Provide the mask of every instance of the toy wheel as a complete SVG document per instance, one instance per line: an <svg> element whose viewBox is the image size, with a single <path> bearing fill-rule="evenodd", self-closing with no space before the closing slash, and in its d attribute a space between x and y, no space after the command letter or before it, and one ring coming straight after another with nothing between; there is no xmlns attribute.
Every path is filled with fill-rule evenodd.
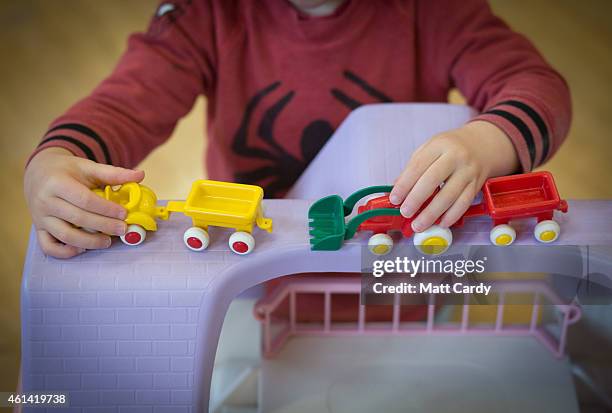
<svg viewBox="0 0 612 413"><path fill-rule="evenodd" d="M201 251L207 248L209 244L209 235L206 230L198 227L192 227L187 229L184 233L183 241L188 248L193 251Z"/></svg>
<svg viewBox="0 0 612 413"><path fill-rule="evenodd" d="M490 232L490 240L492 244L499 246L507 246L512 244L516 238L516 232L514 228L509 225L505 224L501 224L494 227Z"/></svg>
<svg viewBox="0 0 612 413"><path fill-rule="evenodd" d="M429 255L436 255L441 254L448 250L448 249L452 243L452 233L450 229L441 227L437 225L433 225L426 230L420 233L415 233L413 237L413 242L415 246L421 253Z"/></svg>
<svg viewBox="0 0 612 413"><path fill-rule="evenodd" d="M128 226L126 233L122 236L120 238L123 243L127 245L134 246L141 244L145 240L146 236L146 232L144 228L136 224L132 224Z"/></svg>
<svg viewBox="0 0 612 413"><path fill-rule="evenodd" d="M368 241L368 249L374 254L380 256L388 254L392 250L394 242L392 238L388 234L382 233L371 235Z"/></svg>
<svg viewBox="0 0 612 413"><path fill-rule="evenodd" d="M560 233L560 227L558 223L552 220L545 220L538 223L535 228L534 231L535 238L539 241L543 243L549 243L555 241L558 237Z"/></svg>
<svg viewBox="0 0 612 413"><path fill-rule="evenodd" d="M245 255L250 253L254 249L255 243L254 237L250 233L239 231L237 231L230 236L229 242L229 246L232 251L237 254L241 255Z"/></svg>

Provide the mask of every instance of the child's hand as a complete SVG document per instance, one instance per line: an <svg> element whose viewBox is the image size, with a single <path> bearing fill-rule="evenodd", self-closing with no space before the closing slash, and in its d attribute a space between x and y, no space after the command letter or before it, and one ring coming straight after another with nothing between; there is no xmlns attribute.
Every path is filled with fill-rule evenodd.
<svg viewBox="0 0 612 413"><path fill-rule="evenodd" d="M423 231L432 225L441 217L440 226L448 227L455 223L468 208L488 177L510 174L518 170L519 164L515 148L504 132L493 124L482 121L474 121L459 128L435 136L416 150L404 170L396 181L393 189L390 194L390 201L397 205L401 203L401 214L406 217L411 217L432 194L439 185L444 182L443 187L430 203L412 222L412 229L417 232Z"/></svg>
<svg viewBox="0 0 612 413"><path fill-rule="evenodd" d="M94 194L90 189L108 184L117 185L132 181L140 182L144 177L144 172L131 170L100 164L74 156L67 150L60 148L49 148L38 153L30 162L25 172L24 189L27 204L30 210L40 246L46 254L59 258L68 258L81 253L87 249L100 249L109 247L111 242L109 235L124 235L126 228L124 220L127 212L122 206L106 200ZM82 227L100 232L94 233L83 230Z"/></svg>

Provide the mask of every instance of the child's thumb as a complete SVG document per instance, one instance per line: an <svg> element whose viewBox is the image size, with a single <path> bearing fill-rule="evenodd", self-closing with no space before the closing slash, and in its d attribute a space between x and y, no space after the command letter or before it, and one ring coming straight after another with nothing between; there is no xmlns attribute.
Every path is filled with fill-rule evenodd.
<svg viewBox="0 0 612 413"><path fill-rule="evenodd" d="M97 183L99 184L112 185L118 185L130 182L141 182L144 178L144 171L134 170L103 164L92 164L88 173L89 177Z"/></svg>

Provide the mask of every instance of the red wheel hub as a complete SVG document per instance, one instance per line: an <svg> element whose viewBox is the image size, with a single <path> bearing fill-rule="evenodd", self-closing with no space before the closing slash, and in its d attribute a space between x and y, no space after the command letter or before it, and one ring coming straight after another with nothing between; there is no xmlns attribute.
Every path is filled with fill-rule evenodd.
<svg viewBox="0 0 612 413"><path fill-rule="evenodd" d="M237 241L232 244L232 249L237 252L240 253L246 253L248 250L249 249L247 244L246 243L241 241Z"/></svg>
<svg viewBox="0 0 612 413"><path fill-rule="evenodd" d="M194 249L198 249L202 248L203 244L201 240L196 237L189 237L187 240L187 242L188 246Z"/></svg>
<svg viewBox="0 0 612 413"><path fill-rule="evenodd" d="M141 235L137 232L128 232L124 237L124 238L128 244L138 244L141 240L142 239Z"/></svg>

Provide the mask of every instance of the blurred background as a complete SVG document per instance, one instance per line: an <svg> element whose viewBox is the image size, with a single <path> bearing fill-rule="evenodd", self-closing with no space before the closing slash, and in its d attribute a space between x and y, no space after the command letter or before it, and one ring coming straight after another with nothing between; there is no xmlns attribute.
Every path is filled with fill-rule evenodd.
<svg viewBox="0 0 612 413"><path fill-rule="evenodd" d="M127 34L144 29L155 10L158 0L0 0L0 44L2 59L0 70L0 183L5 218L0 224L0 275L2 282L0 299L0 391L10 391L16 388L19 365L19 292L22 267L31 223L22 193L23 164L52 120L78 99L84 96L110 72L124 48ZM553 172L562 195L566 198L612 198L612 141L609 136L612 125L610 106L612 79L612 0L589 0L581 2L570 0L491 0L492 8L516 30L528 36L546 57L568 80L573 95L574 115L570 137L554 159L544 167ZM204 100L200 99L189 116L180 123L170 142L157 150L139 167L147 172L145 182L156 189L161 199L182 198L193 180L203 176L201 154L204 149ZM463 101L459 93L451 93L450 100L455 103Z"/></svg>

